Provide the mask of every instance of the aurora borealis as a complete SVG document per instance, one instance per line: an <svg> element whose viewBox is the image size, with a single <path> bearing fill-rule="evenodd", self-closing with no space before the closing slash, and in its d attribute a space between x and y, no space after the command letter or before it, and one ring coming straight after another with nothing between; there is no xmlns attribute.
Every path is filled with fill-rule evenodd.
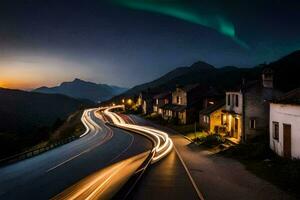
<svg viewBox="0 0 300 200"><path fill-rule="evenodd" d="M205 10L198 10L194 8L192 3L184 1L177 0L173 1L161 1L155 0L157 1L149 0L114 0L114 3L134 9L143 10L152 12L156 12L162 14L170 16L187 21L193 23L205 26L216 30L220 33L225 35L231 38L240 45L247 48L247 45L237 37L234 25L228 20L223 16L217 13L213 13L205 12Z"/></svg>
<svg viewBox="0 0 300 200"><path fill-rule="evenodd" d="M52 86L64 81L80 78L91 81L119 85L129 87L152 80L177 67L190 65L195 62L201 60L218 67L227 66L252 67L265 62L271 62L300 48L300 2L296 0L228 0L224 1L216 0L91 0L87 1L77 0L72 1L64 0L57 1L47 0L2 0L0 4L0 86L28 89L44 85Z"/></svg>

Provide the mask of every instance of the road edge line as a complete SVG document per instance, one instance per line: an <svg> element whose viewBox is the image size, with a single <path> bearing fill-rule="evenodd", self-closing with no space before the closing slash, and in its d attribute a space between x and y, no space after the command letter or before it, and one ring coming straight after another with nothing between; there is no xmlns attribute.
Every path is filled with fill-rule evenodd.
<svg viewBox="0 0 300 200"><path fill-rule="evenodd" d="M178 151L174 143L174 148L176 153L180 160L189 178L194 188L195 189L199 199L201 200L205 200L204 196L202 194L196 184L189 171L186 165Z"/></svg>

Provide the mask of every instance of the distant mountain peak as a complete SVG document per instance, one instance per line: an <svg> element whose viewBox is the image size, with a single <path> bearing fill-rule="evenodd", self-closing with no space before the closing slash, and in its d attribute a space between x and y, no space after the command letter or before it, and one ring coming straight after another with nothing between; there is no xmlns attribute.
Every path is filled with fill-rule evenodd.
<svg viewBox="0 0 300 200"><path fill-rule="evenodd" d="M189 67L192 69L207 70L212 70L216 69L215 67L207 63L202 61L199 61L194 63Z"/></svg>
<svg viewBox="0 0 300 200"><path fill-rule="evenodd" d="M53 87L47 88L49 87L41 87L34 90L34 92L44 93L48 93L52 94L54 93L59 94L63 94L74 98L81 99L87 99L96 102L106 100L127 90L126 88L122 88L115 86L111 86L104 84L98 84L80 79L76 78L72 81L66 82L62 82L59 86Z"/></svg>

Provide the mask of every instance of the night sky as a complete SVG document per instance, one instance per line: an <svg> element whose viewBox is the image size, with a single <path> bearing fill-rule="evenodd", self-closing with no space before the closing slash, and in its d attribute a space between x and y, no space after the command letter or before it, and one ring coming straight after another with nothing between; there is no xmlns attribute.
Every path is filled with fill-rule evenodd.
<svg viewBox="0 0 300 200"><path fill-rule="evenodd" d="M113 0L109 1L99 0L88 1L38 0L17 1L13 0L6 1L2 0L0 6L0 87L6 87L27 89L45 85L52 86L64 81L69 81L77 77L90 81L113 84L129 87L152 80L171 70L175 67L189 65L199 60L205 61L218 67L229 65L244 67L254 66L261 63L275 60L295 50L300 49L300 0L228 0L224 1L210 0L199 1L179 0Z"/></svg>

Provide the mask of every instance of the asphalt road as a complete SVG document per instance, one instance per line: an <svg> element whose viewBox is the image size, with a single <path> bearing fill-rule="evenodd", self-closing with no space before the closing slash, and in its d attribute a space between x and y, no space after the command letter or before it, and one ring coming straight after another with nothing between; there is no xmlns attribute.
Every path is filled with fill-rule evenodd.
<svg viewBox="0 0 300 200"><path fill-rule="evenodd" d="M141 200L139 199L147 200L158 199L191 200L195 200L204 199L201 194L198 193L199 189L193 185L192 181L188 174L186 166L184 166L183 162L174 148L171 153L160 161L149 167L146 171L143 177L137 185L129 196L128 200ZM131 116L121 115L126 122L136 124L143 126L152 126L149 122L139 117L132 115Z"/></svg>
<svg viewBox="0 0 300 200"><path fill-rule="evenodd" d="M102 121L95 117L93 110L89 115L98 126L91 127L91 131L85 136L77 140L37 156L17 163L6 166L0 168L0 199L47 199L51 198L93 173L108 166L146 151L152 148L152 143L147 139L137 134L133 134L122 130L106 126Z"/></svg>

